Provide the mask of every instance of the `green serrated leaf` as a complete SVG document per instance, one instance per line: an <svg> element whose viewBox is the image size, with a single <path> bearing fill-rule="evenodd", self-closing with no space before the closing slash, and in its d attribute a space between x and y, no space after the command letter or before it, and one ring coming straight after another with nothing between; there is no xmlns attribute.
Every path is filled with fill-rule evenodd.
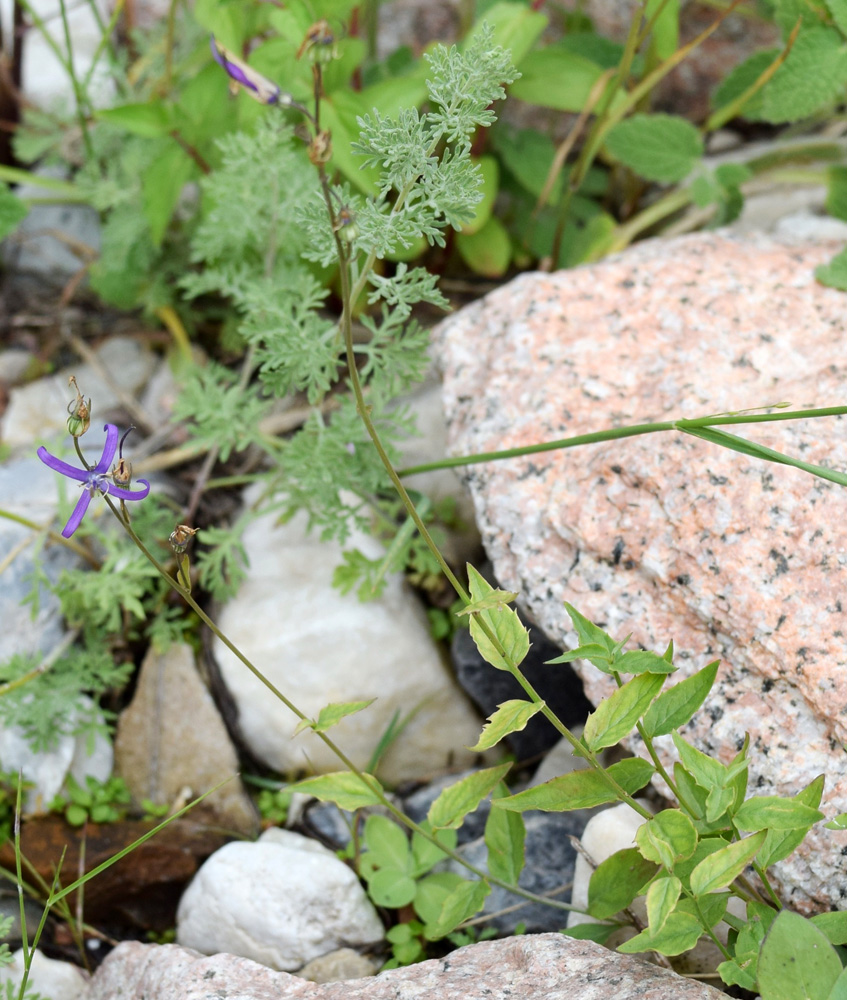
<svg viewBox="0 0 847 1000"><path fill-rule="evenodd" d="M485 824L484 839L488 852L488 870L491 875L513 884L517 883L524 866L525 856L525 827L522 817L519 813L501 809L491 808ZM495 796L495 800L502 796Z"/></svg>
<svg viewBox="0 0 847 1000"><path fill-rule="evenodd" d="M757 52L738 65L725 76L714 92L711 103L714 109L721 109L730 104L750 89L779 55L780 50L775 48ZM761 120L762 94L761 89L745 102L741 110L741 115L751 121Z"/></svg>
<svg viewBox="0 0 847 1000"><path fill-rule="evenodd" d="M474 772L443 790L431 805L427 817L433 830L441 828L459 829L466 815L476 810L481 802L499 785L511 767L511 762Z"/></svg>
<svg viewBox="0 0 847 1000"><path fill-rule="evenodd" d="M682 890L682 884L679 879L673 876L657 878L650 886L647 892L646 901L649 928L652 936L662 930L665 926L680 897Z"/></svg>
<svg viewBox="0 0 847 1000"><path fill-rule="evenodd" d="M544 662L548 665L571 662L578 659L586 659L592 662L601 661L611 667L611 654L606 646L595 643L590 643L564 652L560 656ZM610 672L608 669L603 672Z"/></svg>
<svg viewBox="0 0 847 1000"><path fill-rule="evenodd" d="M660 674L672 674L676 669L668 659L653 652L645 650L631 650L616 658L614 665L615 671L621 673L640 674L646 672Z"/></svg>
<svg viewBox="0 0 847 1000"><path fill-rule="evenodd" d="M616 644L614 639L600 627L591 622L566 601L565 607L571 620L574 629L578 635L580 646L585 646L596 644L603 647L610 653L614 650Z"/></svg>
<svg viewBox="0 0 847 1000"><path fill-rule="evenodd" d="M439 940L455 929L458 925L476 914L482 909L485 899L491 891L490 886L485 881L462 881L444 900L438 918L433 922L425 924L424 936L429 940Z"/></svg>
<svg viewBox="0 0 847 1000"><path fill-rule="evenodd" d="M666 674L645 673L637 676L600 703L595 712L589 715L583 730L583 739L592 752L614 745L630 733L662 687Z"/></svg>
<svg viewBox="0 0 847 1000"><path fill-rule="evenodd" d="M758 982L762 1000L796 1000L801 997L813 1000L826 1000L843 969L837 953L825 936L810 920L788 910L782 910L773 922L763 943L758 963Z"/></svg>
<svg viewBox="0 0 847 1000"><path fill-rule="evenodd" d="M481 752L494 746L505 737L514 732L522 731L526 726L529 720L543 708L543 703L536 704L516 699L502 703L495 712L489 718L489 722L484 726L478 742L470 749L476 752Z"/></svg>
<svg viewBox="0 0 847 1000"><path fill-rule="evenodd" d="M599 864L590 877L588 892L588 912L597 919L605 919L613 916L631 904L658 870L657 865L645 859L636 848L627 848L618 851Z"/></svg>
<svg viewBox="0 0 847 1000"><path fill-rule="evenodd" d="M662 692L648 709L643 718L643 725L648 738L665 735L687 723L704 702L715 681L720 661L714 661L695 674Z"/></svg>
<svg viewBox="0 0 847 1000"><path fill-rule="evenodd" d="M763 90L762 103L762 118L772 123L792 122L808 116L842 97L847 80L847 57L840 34L832 28L819 27L801 31L786 59Z"/></svg>
<svg viewBox="0 0 847 1000"><path fill-rule="evenodd" d="M494 800L492 806L520 812L533 809L545 811L565 811L591 807L616 800L618 795L601 773L593 770L580 770L554 778L549 781L513 795ZM646 760L637 757L623 760L609 767L605 772L612 778L630 795L642 789L655 771L654 767Z"/></svg>
<svg viewBox="0 0 847 1000"><path fill-rule="evenodd" d="M698 920L686 912L675 912L670 915L660 931L653 933L649 928L628 941L618 946L617 950L623 953L633 954L649 951L656 951L663 955L672 956L681 954L692 949L703 932Z"/></svg>
<svg viewBox="0 0 847 1000"><path fill-rule="evenodd" d="M333 802L342 809L352 811L382 802L384 797L382 787L375 777L368 775L358 776L350 772L333 772L303 780L291 786L290 790L311 794L320 800Z"/></svg>
<svg viewBox="0 0 847 1000"><path fill-rule="evenodd" d="M809 827L824 818L823 813L794 799L788 799L777 796L759 796L749 798L739 806L734 815L734 823L740 829L746 831L754 831L770 829L783 831Z"/></svg>
<svg viewBox="0 0 847 1000"><path fill-rule="evenodd" d="M668 809L662 811L638 828L635 839L642 856L648 860L672 870L678 862L691 857L697 847L698 839L697 833L690 819L678 809Z"/></svg>
<svg viewBox="0 0 847 1000"><path fill-rule="evenodd" d="M671 183L683 180L692 171L704 152L703 139L698 129L684 118L664 114L636 114L614 125L606 137L605 148L610 155L645 179L663 183Z"/></svg>
<svg viewBox="0 0 847 1000"><path fill-rule="evenodd" d="M512 667L521 663L529 649L528 631L520 622L516 612L510 608L502 606L481 612L470 619L470 633L480 653L486 661L498 669L511 671ZM471 566L467 566L472 601L478 601L493 593L494 588ZM488 637L483 630L480 619L485 622L506 653L506 660L496 646Z"/></svg>
<svg viewBox="0 0 847 1000"><path fill-rule="evenodd" d="M690 881L692 892L698 896L723 888L739 876L753 859L764 842L766 834L762 831L718 850L704 860L691 872Z"/></svg>

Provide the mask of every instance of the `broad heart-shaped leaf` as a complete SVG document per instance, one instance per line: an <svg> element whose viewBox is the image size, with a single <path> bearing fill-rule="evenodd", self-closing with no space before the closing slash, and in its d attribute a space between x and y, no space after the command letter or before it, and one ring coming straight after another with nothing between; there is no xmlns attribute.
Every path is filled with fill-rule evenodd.
<svg viewBox="0 0 847 1000"><path fill-rule="evenodd" d="M595 644L605 647L611 653L617 644L612 637L598 626L588 620L569 603L565 601L565 608L569 615L574 629L578 635L580 646Z"/></svg>
<svg viewBox="0 0 847 1000"><path fill-rule="evenodd" d="M704 701L715 681L720 661L714 661L690 677L681 681L660 694L646 712L643 719L643 726L648 737L665 735L687 723Z"/></svg>
<svg viewBox="0 0 847 1000"><path fill-rule="evenodd" d="M407 905L414 900L417 890L417 886L415 880L405 873L393 868L381 868L373 873L367 880L368 893L372 901L378 905L393 909L398 909Z"/></svg>
<svg viewBox="0 0 847 1000"><path fill-rule="evenodd" d="M492 889L485 881L463 881L444 899L438 918L433 922L427 922L424 931L425 937L429 940L438 940L446 936L465 920L475 915L482 909L485 899Z"/></svg>
<svg viewBox="0 0 847 1000"><path fill-rule="evenodd" d="M763 90L762 101L762 118L772 123L790 122L807 116L840 98L847 83L847 58L840 33L832 28L821 27L801 31L786 59Z"/></svg>
<svg viewBox="0 0 847 1000"><path fill-rule="evenodd" d="M470 618L470 633L480 653L486 661L498 669L509 671L522 662L529 649L528 631L524 627L513 609L504 606L484 611ZM478 601L492 593L494 589L487 582L469 563L467 568L472 601ZM484 621L499 642L508 657L508 662L484 632L480 620Z"/></svg>
<svg viewBox="0 0 847 1000"><path fill-rule="evenodd" d="M766 834L762 831L721 849L712 854L703 861L691 872L690 883L692 892L698 896L725 887L741 874L754 857L764 842Z"/></svg>
<svg viewBox="0 0 847 1000"><path fill-rule="evenodd" d="M384 796L382 787L375 777L366 774L360 778L353 772L334 772L306 779L290 786L291 790L308 793L322 801L332 801L342 809L351 811L383 802Z"/></svg>
<svg viewBox="0 0 847 1000"><path fill-rule="evenodd" d="M676 669L668 659L653 652L645 650L630 650L615 660L614 669L618 672L623 673L638 674L646 672L661 674L672 674Z"/></svg>
<svg viewBox="0 0 847 1000"><path fill-rule="evenodd" d="M494 746L509 734L523 730L531 718L543 708L543 703L535 704L531 702L516 699L505 702L498 707L494 714L490 716L490 721L484 726L478 742L470 749L476 752L481 752Z"/></svg>
<svg viewBox="0 0 847 1000"><path fill-rule="evenodd" d="M665 114L636 114L614 125L606 137L605 148L610 155L645 179L665 183L681 182L692 170L704 152L702 137L698 129L685 119Z"/></svg>
<svg viewBox="0 0 847 1000"><path fill-rule="evenodd" d="M438 918L445 900L457 887L465 881L458 873L448 872L441 872L426 876L417 883L417 890L414 901L414 909L424 923L434 923Z"/></svg>
<svg viewBox="0 0 847 1000"><path fill-rule="evenodd" d="M588 911L593 918L605 919L613 916L621 910L629 906L658 870L657 866L644 858L636 848L626 848L616 852L599 864L590 877L588 892Z"/></svg>
<svg viewBox="0 0 847 1000"><path fill-rule="evenodd" d="M847 911L834 911L814 915L810 918L812 923L825 935L832 945L847 945Z"/></svg>
<svg viewBox="0 0 847 1000"><path fill-rule="evenodd" d="M318 732L324 732L338 723L347 716L360 712L372 704L376 699L342 703L331 703L323 707L320 711L317 720L301 720L295 730L295 735L304 729L308 728Z"/></svg>
<svg viewBox="0 0 847 1000"><path fill-rule="evenodd" d="M750 831L769 829L784 831L809 827L824 818L823 813L794 799L788 799L777 796L761 796L749 798L741 804L734 814L735 825L741 830Z"/></svg>
<svg viewBox="0 0 847 1000"><path fill-rule="evenodd" d="M371 815L366 820L364 830L364 839L374 867L384 868L388 867L410 873L412 866L412 857L408 839L404 830L399 827L397 823L385 816Z"/></svg>
<svg viewBox="0 0 847 1000"><path fill-rule="evenodd" d="M583 733L583 738L588 747L594 751L615 745L624 737L629 734L662 686L666 675L646 673L637 676L600 703L595 712L590 715L586 721Z"/></svg>
<svg viewBox="0 0 847 1000"><path fill-rule="evenodd" d="M692 949L699 939L703 930L696 918L685 912L673 912L667 919L662 929L654 934L649 928L617 947L619 952L633 954L648 951L656 951L667 956L675 956Z"/></svg>
<svg viewBox="0 0 847 1000"><path fill-rule="evenodd" d="M534 809L545 811L567 811L575 809L586 808L617 800L617 794L602 774L594 770L580 770L554 778L549 781L513 795L493 800L494 807L521 812ZM649 762L639 757L623 759L606 769L606 773L611 777L629 794L637 792L649 781L655 770Z"/></svg>
<svg viewBox="0 0 847 1000"><path fill-rule="evenodd" d="M516 885L525 863L525 824L519 813L501 809L491 808L485 822L484 841L488 850L487 869L492 876Z"/></svg>
<svg viewBox="0 0 847 1000"><path fill-rule="evenodd" d="M758 862L765 870L771 865L788 857L802 843L810 827L804 827L796 830L784 831L769 829L765 842L757 857ZM824 775L819 775L795 796L793 801L800 802L809 807L816 808L820 805L824 784Z"/></svg>
<svg viewBox="0 0 847 1000"><path fill-rule="evenodd" d="M773 922L762 946L758 964L758 980L761 1000L826 1000L836 981L842 972L842 965L837 953L825 936L812 922L791 911L782 910Z"/></svg>
<svg viewBox="0 0 847 1000"><path fill-rule="evenodd" d="M458 829L467 814L475 811L483 799L499 785L511 767L511 762L474 772L443 790L431 805L427 817L433 829L446 828Z"/></svg>
<svg viewBox="0 0 847 1000"><path fill-rule="evenodd" d="M657 878L649 887L646 899L649 928L652 936L662 930L675 907L682 892L682 885L679 879L673 876Z"/></svg>
<svg viewBox="0 0 847 1000"><path fill-rule="evenodd" d="M689 858L695 851L698 840L697 833L690 819L678 809L666 809L656 815L637 829L635 839L641 854L648 860L672 870L677 862Z"/></svg>

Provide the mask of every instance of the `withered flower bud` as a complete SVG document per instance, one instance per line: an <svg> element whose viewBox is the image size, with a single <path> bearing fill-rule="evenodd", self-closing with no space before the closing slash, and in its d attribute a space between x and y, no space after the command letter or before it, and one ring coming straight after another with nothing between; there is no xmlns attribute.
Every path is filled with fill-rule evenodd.
<svg viewBox="0 0 847 1000"><path fill-rule="evenodd" d="M175 553L180 554L185 552L192 538L198 530L182 524L176 527L169 537L169 542Z"/></svg>
<svg viewBox="0 0 847 1000"><path fill-rule="evenodd" d="M332 153L331 135L329 131L323 130L314 137L309 145L308 154L311 163L316 166L322 165L327 163L331 157Z"/></svg>
<svg viewBox="0 0 847 1000"><path fill-rule="evenodd" d="M296 54L298 60L307 52L312 62L326 63L339 56L335 44L335 36L329 24L324 18L310 26Z"/></svg>
<svg viewBox="0 0 847 1000"><path fill-rule="evenodd" d="M85 400L78 388L75 376L70 376L68 384L73 387L76 393L76 399L67 406L69 417L67 423L69 433L75 438L79 438L89 429L91 416L91 399Z"/></svg>
<svg viewBox="0 0 847 1000"><path fill-rule="evenodd" d="M118 461L113 468L111 474L112 479L115 484L123 487L127 486L131 483L132 475L132 466L130 462L120 457Z"/></svg>

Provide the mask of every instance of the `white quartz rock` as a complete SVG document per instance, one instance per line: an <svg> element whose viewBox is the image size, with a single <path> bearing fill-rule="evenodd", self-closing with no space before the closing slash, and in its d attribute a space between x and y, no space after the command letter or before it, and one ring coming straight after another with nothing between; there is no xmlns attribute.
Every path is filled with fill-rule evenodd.
<svg viewBox="0 0 847 1000"><path fill-rule="evenodd" d="M248 958L274 969L288 971L300 969L306 962L342 947L377 943L383 937L383 926L354 872L321 844L290 831L269 830L255 843L233 842L218 850L203 864L181 899L177 916L177 943L206 954L224 952Z"/></svg>

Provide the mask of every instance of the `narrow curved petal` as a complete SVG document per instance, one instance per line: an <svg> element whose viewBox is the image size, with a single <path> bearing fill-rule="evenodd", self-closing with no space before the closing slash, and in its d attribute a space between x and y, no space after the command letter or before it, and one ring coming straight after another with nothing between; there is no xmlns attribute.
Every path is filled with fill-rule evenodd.
<svg viewBox="0 0 847 1000"><path fill-rule="evenodd" d="M139 478L138 484L143 484L144 489L136 490L132 490L119 487L109 484L108 495L123 500L139 500L145 498L148 494L150 490L150 485L148 481Z"/></svg>
<svg viewBox="0 0 847 1000"><path fill-rule="evenodd" d="M80 482L86 482L89 475L87 471L78 469L59 459L52 455L42 446L38 448L37 455L41 461L54 471Z"/></svg>
<svg viewBox="0 0 847 1000"><path fill-rule="evenodd" d="M112 424L106 424L104 428L106 435L106 440L101 459L91 472L95 474L103 474L108 472L113 460L117 447L119 431L116 425Z"/></svg>
<svg viewBox="0 0 847 1000"><path fill-rule="evenodd" d="M90 503L92 494L88 489L84 489L79 499L69 520L61 533L63 537L70 538L74 533L81 523Z"/></svg>

